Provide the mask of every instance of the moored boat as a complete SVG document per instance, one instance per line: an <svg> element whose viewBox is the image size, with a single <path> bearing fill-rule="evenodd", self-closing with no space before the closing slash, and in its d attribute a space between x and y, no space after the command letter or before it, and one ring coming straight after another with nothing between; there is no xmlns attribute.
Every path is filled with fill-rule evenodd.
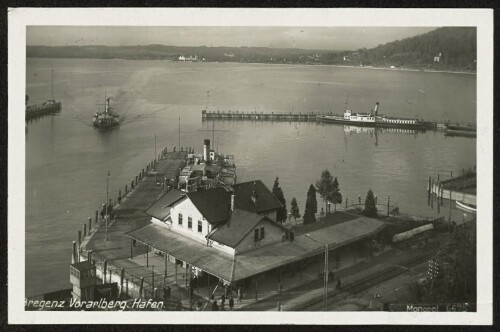
<svg viewBox="0 0 500 332"><path fill-rule="evenodd" d="M343 116L337 115L326 115L320 118L325 122L342 124L347 125L347 124L359 126L381 127L396 128L421 129L425 129L425 124L417 119L413 118L391 117L382 114L378 115L379 102L376 102L375 107L370 113L353 113L352 110L346 109L345 108Z"/></svg>

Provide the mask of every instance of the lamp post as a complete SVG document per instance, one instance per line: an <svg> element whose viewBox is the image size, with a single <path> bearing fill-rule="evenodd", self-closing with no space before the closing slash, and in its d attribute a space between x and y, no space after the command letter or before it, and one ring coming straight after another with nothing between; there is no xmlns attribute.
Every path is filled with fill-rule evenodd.
<svg viewBox="0 0 500 332"><path fill-rule="evenodd" d="M107 182L107 189L106 198L105 217L105 241L108 241L108 213L109 195L109 182L110 172L108 169Z"/></svg>
<svg viewBox="0 0 500 332"><path fill-rule="evenodd" d="M388 193L387 208L387 215L388 217L390 213L389 209L390 211L390 196Z"/></svg>

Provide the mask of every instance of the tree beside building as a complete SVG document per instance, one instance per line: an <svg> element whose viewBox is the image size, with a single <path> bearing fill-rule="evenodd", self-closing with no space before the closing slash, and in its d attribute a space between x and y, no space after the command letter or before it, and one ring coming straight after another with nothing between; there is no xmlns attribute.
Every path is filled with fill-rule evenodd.
<svg viewBox="0 0 500 332"><path fill-rule="evenodd" d="M369 189L365 200L365 208L363 212L364 215L370 217L376 217L378 216L377 211L375 199L373 192L371 189Z"/></svg>
<svg viewBox="0 0 500 332"><path fill-rule="evenodd" d="M293 197L291 201L291 216L294 217L295 220L300 217L299 207L298 206L297 201L295 197Z"/></svg>
<svg viewBox="0 0 500 332"><path fill-rule="evenodd" d="M329 201L330 201L334 204L335 208L335 212L336 210L336 205L342 203L342 196L340 192L338 179L335 176L333 183L333 192L331 196L330 198L329 196Z"/></svg>
<svg viewBox="0 0 500 332"><path fill-rule="evenodd" d="M320 179L316 181L316 189L318 193L319 193L325 204L325 211L328 212L327 208L327 204L329 200L333 197L334 191L334 179L330 172L326 169L322 171Z"/></svg>
<svg viewBox="0 0 500 332"><path fill-rule="evenodd" d="M287 217L286 201L284 197L283 191L279 185L279 179L280 178L276 177L272 190L272 192L274 195L283 206L283 207L277 210L277 222L283 223L282 222L286 221Z"/></svg>
<svg viewBox="0 0 500 332"><path fill-rule="evenodd" d="M308 189L306 203L304 213L304 224L307 224L312 223L316 221L315 216L316 211L317 213L317 209L316 190L312 183Z"/></svg>

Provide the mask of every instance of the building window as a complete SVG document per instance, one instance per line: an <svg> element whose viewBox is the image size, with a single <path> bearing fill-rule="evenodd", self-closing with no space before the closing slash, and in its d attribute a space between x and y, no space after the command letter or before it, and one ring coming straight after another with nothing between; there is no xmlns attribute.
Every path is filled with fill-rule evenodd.
<svg viewBox="0 0 500 332"><path fill-rule="evenodd" d="M192 229L192 218L190 217L188 217L188 228L191 229Z"/></svg>
<svg viewBox="0 0 500 332"><path fill-rule="evenodd" d="M183 218L182 214L179 213L178 218L178 225L182 226L183 222Z"/></svg>
<svg viewBox="0 0 500 332"><path fill-rule="evenodd" d="M198 232L201 233L202 233L202 222L200 221L198 221Z"/></svg>
<svg viewBox="0 0 500 332"><path fill-rule="evenodd" d="M254 241L258 241L259 239L259 231L260 230L256 229L254 231Z"/></svg>
<svg viewBox="0 0 500 332"><path fill-rule="evenodd" d="M261 227L260 230L260 239L263 239L265 235L264 227Z"/></svg>

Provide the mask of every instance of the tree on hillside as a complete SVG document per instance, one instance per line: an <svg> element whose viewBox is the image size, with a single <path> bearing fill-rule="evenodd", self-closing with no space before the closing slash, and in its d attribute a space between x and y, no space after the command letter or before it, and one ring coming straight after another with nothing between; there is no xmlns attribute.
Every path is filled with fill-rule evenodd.
<svg viewBox="0 0 500 332"><path fill-rule="evenodd" d="M330 172L326 169L321 173L321 177L320 179L316 181L316 189L325 203L325 211L328 212L327 209L327 201L333 196L334 192L334 179Z"/></svg>
<svg viewBox="0 0 500 332"><path fill-rule="evenodd" d="M363 212L364 215L370 217L376 217L378 216L377 211L375 199L373 192L371 189L369 189L365 200L365 208Z"/></svg>
<svg viewBox="0 0 500 332"><path fill-rule="evenodd" d="M283 207L277 210L277 222L283 223L281 222L286 221L287 217L286 200L285 200L283 192L280 186L279 185L279 181L278 177L276 177L272 190L272 192L274 195L283 206Z"/></svg>
<svg viewBox="0 0 500 332"><path fill-rule="evenodd" d="M333 190L331 196L328 197L328 200L334 204L335 212L336 210L336 204L341 204L342 202L342 196L340 192L338 179L335 176L333 183Z"/></svg>
<svg viewBox="0 0 500 332"><path fill-rule="evenodd" d="M304 224L307 224L312 223L316 221L315 216L315 214L317 211L316 190L312 183L308 189L304 215Z"/></svg>
<svg viewBox="0 0 500 332"><path fill-rule="evenodd" d="M295 197L293 197L291 201L291 211L290 211L292 216L293 216L295 220L299 217L300 217L299 207L298 206L297 201Z"/></svg>

